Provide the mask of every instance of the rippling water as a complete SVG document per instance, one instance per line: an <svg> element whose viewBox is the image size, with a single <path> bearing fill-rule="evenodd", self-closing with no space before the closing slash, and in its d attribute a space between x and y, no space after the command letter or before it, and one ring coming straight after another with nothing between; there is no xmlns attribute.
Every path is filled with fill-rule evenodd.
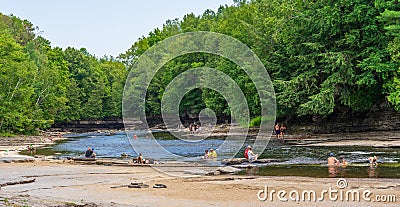
<svg viewBox="0 0 400 207"><path fill-rule="evenodd" d="M366 163L369 156L377 155L380 162L389 163L398 163L400 159L399 149L393 148L384 148L344 146L336 147L323 147L301 146L280 145L275 142L271 142L259 158L276 158L281 160L286 164L325 164L329 153L332 152L337 156L343 155L348 162L355 163ZM136 157L137 153L152 154L154 159L174 159L173 156L169 157L157 157L158 149L152 144L152 140L146 132L134 132L138 135L136 140L132 138L128 139L124 132L120 132L110 136L105 134L76 134L68 135L69 140L54 146L52 150L62 152L62 156L76 156L84 154L85 150L90 147L95 149L96 154L100 157L112 158L119 157L123 153L129 154L132 157ZM204 154L204 150L211 148L215 149L224 144L224 139L220 138L209 138L195 142L191 142L174 139L170 134L164 133L154 133L158 144L168 151L183 157L200 157ZM250 143L243 143L239 140L229 140L232 144L222 150L217 150L219 158L226 158L234 156L237 149L241 147L240 151L235 157L242 157L243 148ZM131 146L135 146L136 152Z"/></svg>
<svg viewBox="0 0 400 207"><path fill-rule="evenodd" d="M399 164L400 160L400 149L396 148L377 148L364 146L360 147L348 146L337 146L325 147L281 145L275 142L270 142L268 146L259 158L274 158L282 161L270 166L265 166L248 170L242 173L261 175L278 176L290 175L295 176L330 177L377 177L400 178ZM160 148L155 146L148 132L136 131L127 134L137 134L137 139L134 139L132 135L128 138L124 131L112 135L100 134L76 134L68 135L68 140L59 142L58 144L49 148L38 149L37 154L52 154L61 157L72 157L83 155L88 147L93 148L98 157L109 158L120 158L122 153L130 154L129 158L136 157L138 153L143 153L145 158L153 158L157 160L172 160L196 162L203 162L202 157L206 149L212 148L217 149L219 162L223 158L239 157L243 157L244 146L247 146L251 141L243 143L241 138L230 140L226 147L224 138L209 138L199 141L190 141L178 140L168 133L153 133L157 140L157 146L160 146L173 154L179 155L178 158L164 153L160 153ZM326 160L330 152L335 153L336 157L343 156L351 165L346 168L340 168L333 170L331 174L326 165ZM383 163L376 169L369 169L367 158L374 155L378 155L378 162ZM216 148L224 144L223 150ZM234 153L240 148L239 154ZM131 146L133 145L137 151ZM216 162L212 165L220 163Z"/></svg>

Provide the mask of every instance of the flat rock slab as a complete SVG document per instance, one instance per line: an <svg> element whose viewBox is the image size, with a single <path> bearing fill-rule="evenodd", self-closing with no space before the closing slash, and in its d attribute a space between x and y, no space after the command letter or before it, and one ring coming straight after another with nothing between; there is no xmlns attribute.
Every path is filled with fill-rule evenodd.
<svg viewBox="0 0 400 207"><path fill-rule="evenodd" d="M222 173L222 174L226 173L233 174L231 173L236 173L241 171L243 170L230 166L226 166L224 167L220 167L216 170L218 171Z"/></svg>
<svg viewBox="0 0 400 207"><path fill-rule="evenodd" d="M225 159L221 161L222 164L229 165L238 165L249 161L245 158L232 158L230 159ZM281 162L281 160L277 159L259 159L251 163L266 163L277 162Z"/></svg>
<svg viewBox="0 0 400 207"><path fill-rule="evenodd" d="M194 169L190 170L186 170L185 169L184 174L197 175L205 175L209 173L209 172L204 170L198 169Z"/></svg>
<svg viewBox="0 0 400 207"><path fill-rule="evenodd" d="M237 165L231 165L232 167L239 168L250 168L257 167L257 165L253 164L241 164Z"/></svg>

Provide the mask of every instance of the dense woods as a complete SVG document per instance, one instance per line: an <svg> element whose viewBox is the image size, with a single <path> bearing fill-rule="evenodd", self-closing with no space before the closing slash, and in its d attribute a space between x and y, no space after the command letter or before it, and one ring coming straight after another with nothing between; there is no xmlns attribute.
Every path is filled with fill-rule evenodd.
<svg viewBox="0 0 400 207"><path fill-rule="evenodd" d="M273 82L276 94L278 119L293 117L327 117L334 113L342 112L346 113L367 111L383 103L391 108L400 109L399 61L400 7L398 1L341 0L335 1L271 0L256 0L252 1L236 0L234 6L222 6L216 11L207 10L202 15L186 14L182 20L175 19L166 22L162 29L156 29L141 38L121 57L130 68L140 55L150 47L166 38L179 33L197 31L211 31L226 34L238 39L250 47L263 62ZM252 117L257 118L260 113L259 99L253 84L243 70L227 60L207 54L192 54L177 58L164 66L163 70L156 75L148 92L146 110L149 114L160 114L160 101L165 87L176 75L189 68L204 66L215 68L229 75L245 93ZM212 108L218 116L230 114L227 104L220 95L207 89L191 91L181 108L181 116L187 112L196 113L200 110L199 106Z"/></svg>
<svg viewBox="0 0 400 207"><path fill-rule="evenodd" d="M84 49L68 48L64 50L56 47L52 48L49 41L34 33L38 31L29 21L20 19L14 16L0 15L0 130L3 134L12 133L20 133L29 134L36 133L38 129L44 129L49 127L55 122L85 119L98 119L112 117L121 117L121 100L127 72L123 63L107 57L98 58L90 54Z"/></svg>
<svg viewBox="0 0 400 207"><path fill-rule="evenodd" d="M181 19L168 20L162 28L156 28L147 35L138 39L131 48L116 59L111 57L98 58L83 49L68 48L64 50L56 47L52 48L49 41L36 34L37 30L29 21L20 19L14 16L0 15L0 133L34 133L37 129L48 128L52 123L73 120L121 117L121 99L127 73L135 62L147 49L166 38L185 32L204 31L218 32L234 37L249 46L258 56L266 67L274 85L276 95L278 119L290 117L325 117L338 112L357 112L368 111L383 102L395 110L400 110L400 6L398 0L340 0L330 1L292 0L235 0L233 6L221 6L217 11L207 10L202 15L188 14ZM160 101L166 86L179 74L191 68L205 66L218 69L231 77L245 93L252 119L260 116L260 101L254 85L244 71L228 60L211 54L198 53L181 56L169 62L157 73L150 86L147 95L146 110L147 114L160 114ZM230 110L221 95L211 89L194 89L186 95L180 105L180 115L195 114L205 107L213 109L217 116L229 116Z"/></svg>

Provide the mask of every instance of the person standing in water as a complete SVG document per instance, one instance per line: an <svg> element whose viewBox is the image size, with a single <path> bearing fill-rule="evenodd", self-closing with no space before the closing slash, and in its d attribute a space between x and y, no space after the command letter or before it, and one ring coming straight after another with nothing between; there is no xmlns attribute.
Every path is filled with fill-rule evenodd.
<svg viewBox="0 0 400 207"><path fill-rule="evenodd" d="M327 161L328 166L334 166L339 164L339 160L338 160L334 157L334 153L330 153L329 156L328 160Z"/></svg>
<svg viewBox="0 0 400 207"><path fill-rule="evenodd" d="M337 173L337 165L339 165L339 161L335 158L333 153L330 153L329 156L328 160L327 158L327 163L328 167L329 177L336 177Z"/></svg>
<svg viewBox="0 0 400 207"><path fill-rule="evenodd" d="M374 157L369 157L368 160L371 166L378 166L377 160L377 156L372 156Z"/></svg>

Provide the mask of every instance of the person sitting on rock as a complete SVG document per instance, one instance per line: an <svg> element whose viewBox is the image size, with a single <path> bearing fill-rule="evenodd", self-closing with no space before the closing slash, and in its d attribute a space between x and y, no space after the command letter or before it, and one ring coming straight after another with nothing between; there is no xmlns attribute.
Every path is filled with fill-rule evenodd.
<svg viewBox="0 0 400 207"><path fill-rule="evenodd" d="M88 148L85 153L85 157L88 158L95 158L96 156L96 154L94 152L94 148Z"/></svg>
<svg viewBox="0 0 400 207"><path fill-rule="evenodd" d="M249 146L247 146L244 152L244 156L247 160L248 158L248 154L249 148L251 148L250 144Z"/></svg>
<svg viewBox="0 0 400 207"><path fill-rule="evenodd" d="M144 160L142 155L141 152L137 158L137 163L140 164L145 164L145 160Z"/></svg>
<svg viewBox="0 0 400 207"><path fill-rule="evenodd" d="M257 160L258 156L258 154L254 154L252 150L252 149L251 145L248 149L247 155L248 153L248 158L249 162L253 162Z"/></svg>

